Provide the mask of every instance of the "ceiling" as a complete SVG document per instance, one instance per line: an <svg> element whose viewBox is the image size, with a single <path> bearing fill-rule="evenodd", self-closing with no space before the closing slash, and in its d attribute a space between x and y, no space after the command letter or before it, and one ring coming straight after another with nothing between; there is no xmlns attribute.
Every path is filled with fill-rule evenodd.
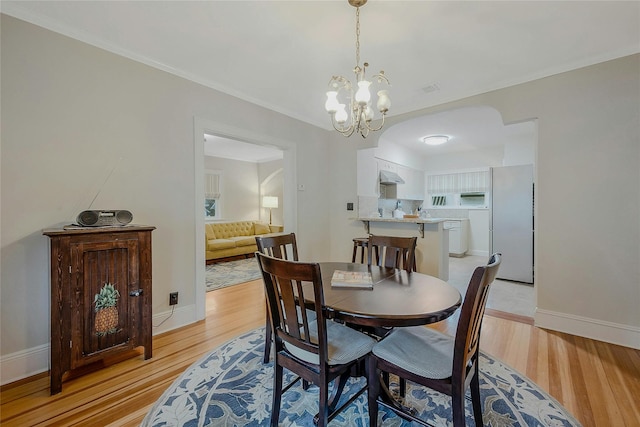
<svg viewBox="0 0 640 427"><path fill-rule="evenodd" d="M283 158L283 154L282 150L272 147L248 143L218 136L205 134L204 147L204 156L218 157L256 163L260 163L277 160Z"/></svg>
<svg viewBox="0 0 640 427"><path fill-rule="evenodd" d="M3 0L0 4L2 12L191 80L322 128L331 129L328 115L324 110L325 93L331 75L342 75L353 80L352 70L355 63L355 9L345 1L14 1ZM383 69L391 82L391 115L396 115L640 52L640 1L382 1L370 0L361 10L361 58L370 64L369 76ZM431 132L427 125L416 122L422 135Z"/></svg>

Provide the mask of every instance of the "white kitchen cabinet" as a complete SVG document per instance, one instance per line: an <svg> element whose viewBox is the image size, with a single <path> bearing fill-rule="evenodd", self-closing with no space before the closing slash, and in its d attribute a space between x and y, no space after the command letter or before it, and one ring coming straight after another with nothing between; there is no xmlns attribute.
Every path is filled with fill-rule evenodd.
<svg viewBox="0 0 640 427"><path fill-rule="evenodd" d="M418 170L414 170L414 183L413 194L416 200L425 200L426 197L425 192L425 175L424 171Z"/></svg>
<svg viewBox="0 0 640 427"><path fill-rule="evenodd" d="M489 256L489 233L490 211L487 209L469 209L468 214L470 223L469 244L469 251L471 255Z"/></svg>
<svg viewBox="0 0 640 427"><path fill-rule="evenodd" d="M398 184L397 193L397 197L400 199L415 200L424 200L424 172L404 166L397 165L397 174L405 180L405 184Z"/></svg>
<svg viewBox="0 0 640 427"><path fill-rule="evenodd" d="M410 199L409 195L411 191L410 189L412 185L412 178L409 173L410 169L404 166L398 165L397 168L397 174L406 182L403 184L397 184L397 199Z"/></svg>
<svg viewBox="0 0 640 427"><path fill-rule="evenodd" d="M380 159L376 159L377 161L378 167L378 171L384 170L396 173L398 173L398 165L395 163L386 160Z"/></svg>
<svg viewBox="0 0 640 427"><path fill-rule="evenodd" d="M481 192L488 191L489 187L489 178L488 171L476 171L474 172L468 172L432 175L428 175L428 182L427 189L428 193L433 194L460 193L469 192Z"/></svg>
<svg viewBox="0 0 640 427"><path fill-rule="evenodd" d="M376 158L373 153L373 149L357 150L357 195L360 196L385 198L389 199L424 200L425 196L425 177L423 171L415 169L382 159ZM383 186L387 193L382 195L379 177L381 171L388 171L398 174L405 182L404 184L390 185Z"/></svg>
<svg viewBox="0 0 640 427"><path fill-rule="evenodd" d="M378 161L374 156L374 149L357 150L357 196L379 197L379 168Z"/></svg>
<svg viewBox="0 0 640 427"><path fill-rule="evenodd" d="M468 239L469 219L454 219L445 221L444 228L449 230L449 256L461 257L465 255L468 250Z"/></svg>

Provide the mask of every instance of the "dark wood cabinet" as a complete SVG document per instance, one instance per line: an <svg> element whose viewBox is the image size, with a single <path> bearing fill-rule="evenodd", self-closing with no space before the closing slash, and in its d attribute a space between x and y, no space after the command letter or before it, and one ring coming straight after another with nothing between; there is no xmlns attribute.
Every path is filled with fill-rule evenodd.
<svg viewBox="0 0 640 427"><path fill-rule="evenodd" d="M63 376L67 373L77 372L84 367L125 354L140 346L144 347L144 359L152 358L152 270L151 233L155 226L130 226L98 227L66 227L62 229L47 229L42 232L50 238L51 290L51 395L61 391Z"/></svg>

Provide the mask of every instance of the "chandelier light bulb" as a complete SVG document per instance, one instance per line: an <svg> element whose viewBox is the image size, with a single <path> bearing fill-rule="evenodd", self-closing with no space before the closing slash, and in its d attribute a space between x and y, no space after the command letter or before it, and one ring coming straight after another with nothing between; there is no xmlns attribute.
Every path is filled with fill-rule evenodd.
<svg viewBox="0 0 640 427"><path fill-rule="evenodd" d="M344 124L347 120L348 116L345 108L345 104L338 104L338 108L334 116L335 121L339 124Z"/></svg>
<svg viewBox="0 0 640 427"><path fill-rule="evenodd" d="M367 105L365 110L363 114L365 121L368 122L372 121L374 114L374 112L372 108L368 105Z"/></svg>
<svg viewBox="0 0 640 427"><path fill-rule="evenodd" d="M377 106L377 107L380 112L384 114L385 113L389 110L391 104L390 99L388 95L388 90L381 90L377 92L378 97Z"/></svg>
<svg viewBox="0 0 640 427"><path fill-rule="evenodd" d="M327 95L327 100L325 104L325 110L331 114L332 114L336 112L338 108L339 103L337 99L337 91L329 91L325 94Z"/></svg>
<svg viewBox="0 0 640 427"><path fill-rule="evenodd" d="M365 106L371 99L371 95L369 89L371 82L364 80L358 81L358 90L355 95L355 99L357 103L361 106Z"/></svg>

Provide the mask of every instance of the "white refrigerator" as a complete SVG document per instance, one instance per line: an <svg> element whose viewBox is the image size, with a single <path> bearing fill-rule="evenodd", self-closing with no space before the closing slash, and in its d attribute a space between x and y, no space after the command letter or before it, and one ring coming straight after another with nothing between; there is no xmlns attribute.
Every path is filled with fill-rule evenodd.
<svg viewBox="0 0 640 427"><path fill-rule="evenodd" d="M496 278L532 284L534 281L533 272L534 261L533 250L534 222L533 205L534 200L533 165L523 165L491 168L491 210L490 233L490 247L491 253L498 252L502 253L502 261Z"/></svg>

